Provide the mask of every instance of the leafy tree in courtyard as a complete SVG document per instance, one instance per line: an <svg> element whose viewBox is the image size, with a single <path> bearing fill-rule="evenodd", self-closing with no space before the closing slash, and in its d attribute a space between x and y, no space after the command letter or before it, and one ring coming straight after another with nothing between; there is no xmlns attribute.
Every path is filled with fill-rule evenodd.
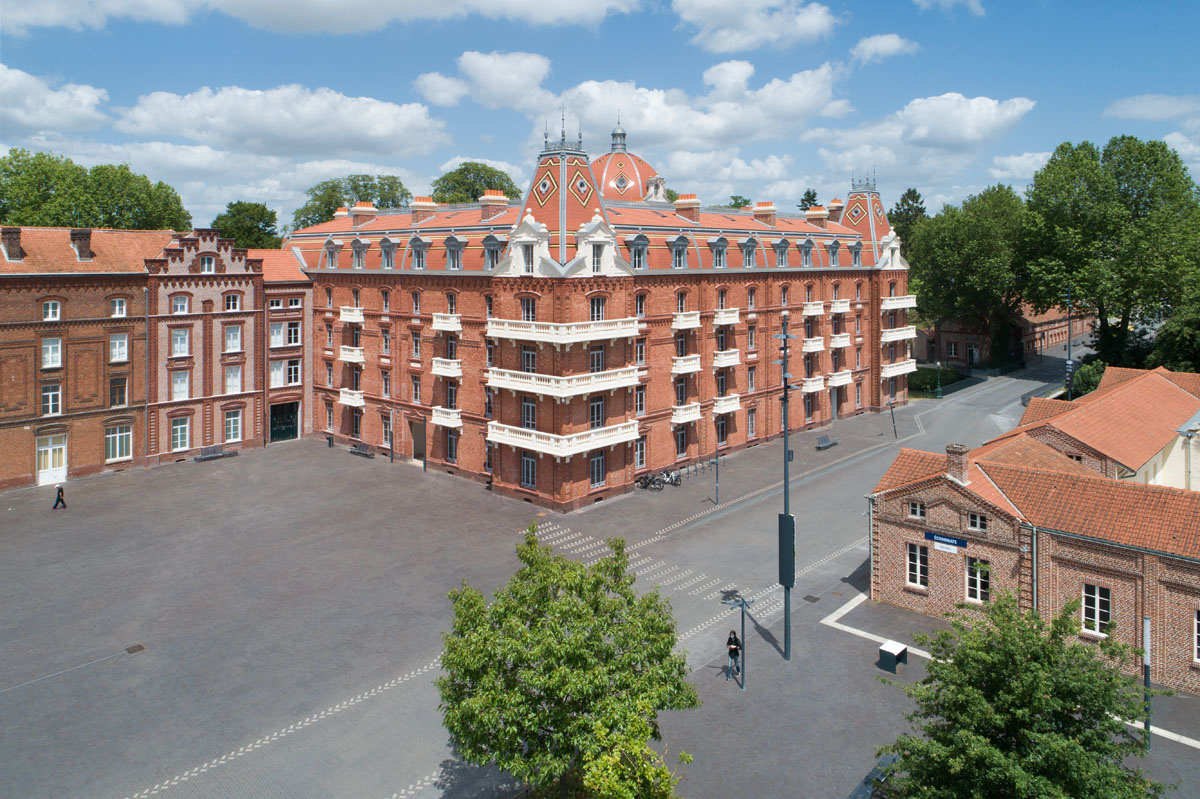
<svg viewBox="0 0 1200 799"><path fill-rule="evenodd" d="M432 191L432 199L439 203L467 203L476 202L483 195L485 190L500 190L508 199L520 199L521 191L506 172L486 164L468 161L461 164L453 170L442 175L433 182Z"/></svg>
<svg viewBox="0 0 1200 799"><path fill-rule="evenodd" d="M887 215L888 221L903 245L908 245L911 240L911 234L917 223L921 220L926 218L926 211L921 194L914 188L909 187L902 195Z"/></svg>
<svg viewBox="0 0 1200 799"><path fill-rule="evenodd" d="M522 566L489 605L481 592L467 585L450 593L454 615L452 632L445 634L441 664L446 674L437 680L445 726L458 752L468 763L493 763L535 787L584 782L598 797L671 797L677 779L647 742L658 737L657 712L698 707L696 690L686 681L686 660L673 651L677 638L669 603L655 591L639 596L634 589L622 538L609 540L611 554L590 567L556 555L538 543L534 524L516 550Z"/></svg>
<svg viewBox="0 0 1200 799"><path fill-rule="evenodd" d="M281 243L281 239L276 228L277 213L261 203L241 201L231 201L227 206L225 211L215 217L212 222L212 227L220 231L223 237L232 238L237 247L251 249L278 249Z"/></svg>
<svg viewBox="0 0 1200 799"><path fill-rule="evenodd" d="M393 208L406 206L413 196L397 176L357 174L323 181L306 190L309 199L294 213L293 228L302 228L331 220L338 207L349 207L358 202L371 202L378 208Z"/></svg>
<svg viewBox="0 0 1200 799"><path fill-rule="evenodd" d="M729 207L736 209L744 208L750 205L751 201L746 197L739 195L732 195L730 198Z"/></svg>
<svg viewBox="0 0 1200 799"><path fill-rule="evenodd" d="M908 716L916 734L906 733L880 751L900 756L889 770L889 795L927 799L1041 799L1045 797L1088 797L1092 799L1118 799L1161 795L1164 789L1126 761L1143 753L1143 741L1121 719L1142 719L1143 703L1137 683L1118 672L1118 663L1132 663L1136 650L1110 636L1092 645L1077 640L1079 601L1071 601L1049 622L1033 612L1021 612L1011 592L996 596L979 615L954 614L952 630L916 637L932 654L926 678L903 688L918 708Z"/></svg>
<svg viewBox="0 0 1200 799"><path fill-rule="evenodd" d="M817 192L812 188L806 188L799 203L796 205L800 210L805 211L811 207L818 204Z"/></svg>
<svg viewBox="0 0 1200 799"><path fill-rule="evenodd" d="M1071 385L1073 397L1077 398L1093 391L1098 387L1103 376L1106 366L1104 361L1096 359L1079 367L1073 376Z"/></svg>
<svg viewBox="0 0 1200 799"><path fill-rule="evenodd" d="M1151 368L1163 366L1174 371L1200 372L1200 296L1177 306L1158 330L1153 348L1147 359L1146 365Z"/></svg>

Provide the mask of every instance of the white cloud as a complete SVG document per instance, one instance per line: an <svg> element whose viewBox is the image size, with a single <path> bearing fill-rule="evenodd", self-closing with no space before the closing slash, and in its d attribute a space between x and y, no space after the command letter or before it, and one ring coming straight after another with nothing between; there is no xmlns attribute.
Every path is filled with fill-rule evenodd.
<svg viewBox="0 0 1200 799"><path fill-rule="evenodd" d="M856 111L848 99L838 99L830 102L823 107L820 112L820 116L830 118L840 118Z"/></svg>
<svg viewBox="0 0 1200 799"><path fill-rule="evenodd" d="M864 63L878 62L886 58L898 55L915 53L920 48L917 43L892 33L869 36L860 40L851 51L852 56L857 60Z"/></svg>
<svg viewBox="0 0 1200 799"><path fill-rule="evenodd" d="M555 97L540 85L550 72L550 60L541 54L521 52L490 52L466 51L457 60L458 69L469 85L472 98L487 108L512 108L520 110L543 112L555 104Z"/></svg>
<svg viewBox="0 0 1200 799"><path fill-rule="evenodd" d="M999 180L1028 181L1047 162L1051 154L1050 152L1026 152L1018 155L996 156L992 158L993 166L988 170L992 177Z"/></svg>
<svg viewBox="0 0 1200 799"><path fill-rule="evenodd" d="M1175 96L1160 94L1143 94L1119 99L1108 106L1104 112L1104 116L1155 121L1161 121L1200 115L1200 94Z"/></svg>
<svg viewBox="0 0 1200 799"><path fill-rule="evenodd" d="M940 8L944 11L949 11L959 4L967 7L974 15L983 16L985 12L980 0L913 0L916 5L922 10L927 10L935 6Z"/></svg>
<svg viewBox="0 0 1200 799"><path fill-rule="evenodd" d="M725 0L673 0L673 8L684 23L699 29L691 41L709 52L723 53L750 50L765 46L783 48L802 42L811 42L828 36L840 21L825 5L794 0L742 0L736 3Z"/></svg>
<svg viewBox="0 0 1200 799"><path fill-rule="evenodd" d="M66 84L54 89L46 79L0 64L0 126L6 137L20 138L43 131L76 131L94 129L106 123L109 119L98 107L109 99L107 90L83 84Z"/></svg>
<svg viewBox="0 0 1200 799"><path fill-rule="evenodd" d="M792 161L790 156L769 155L765 158L746 161L739 157L737 147L727 149L698 152L692 151L674 151L664 161L665 173L673 180L693 181L698 179L713 181L745 182L776 179L786 175Z"/></svg>
<svg viewBox="0 0 1200 799"><path fill-rule="evenodd" d="M427 101L434 105L446 107L457 105L463 97L469 93L469 87L467 83L457 78L446 76L440 73L434 72L419 75L413 82L414 90Z"/></svg>
<svg viewBox="0 0 1200 799"><path fill-rule="evenodd" d="M294 84L265 90L225 87L215 90L205 87L186 95L158 91L141 97L133 108L124 109L114 127L123 132L141 136L168 136L255 153L295 155L341 155L358 152L398 156L427 153L448 140L442 120L431 117L426 106L414 103L399 105L366 97L351 97L327 88L311 89Z"/></svg>

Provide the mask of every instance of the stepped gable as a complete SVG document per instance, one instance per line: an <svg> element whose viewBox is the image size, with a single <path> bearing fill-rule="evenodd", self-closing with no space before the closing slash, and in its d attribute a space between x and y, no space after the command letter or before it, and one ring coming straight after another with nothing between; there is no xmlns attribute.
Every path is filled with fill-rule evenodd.
<svg viewBox="0 0 1200 799"><path fill-rule="evenodd" d="M605 224L609 222L602 198L596 187L596 181L581 141L577 144L567 143L564 130L561 142L551 144L548 139L538 159L538 163L519 218L523 220L526 214L531 214L538 223L546 225L550 234L550 256L563 265L574 256L574 235L581 225L589 223L598 211Z"/></svg>

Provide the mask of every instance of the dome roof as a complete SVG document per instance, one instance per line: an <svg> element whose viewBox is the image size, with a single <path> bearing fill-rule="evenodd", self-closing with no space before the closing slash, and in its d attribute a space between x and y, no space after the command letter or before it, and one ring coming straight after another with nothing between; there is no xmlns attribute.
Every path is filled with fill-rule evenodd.
<svg viewBox="0 0 1200 799"><path fill-rule="evenodd" d="M647 191L647 184L650 178L654 177L659 173L647 162L638 156L627 152L622 151L603 154L592 161L592 169L602 196L607 201L641 201Z"/></svg>
<svg viewBox="0 0 1200 799"><path fill-rule="evenodd" d="M616 127L612 131L612 136L622 136L626 135L625 129L618 123Z"/></svg>

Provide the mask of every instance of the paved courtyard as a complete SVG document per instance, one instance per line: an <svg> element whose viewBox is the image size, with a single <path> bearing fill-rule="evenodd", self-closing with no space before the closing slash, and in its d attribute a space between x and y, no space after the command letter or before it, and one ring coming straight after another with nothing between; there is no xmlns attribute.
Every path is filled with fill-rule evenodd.
<svg viewBox="0 0 1200 799"><path fill-rule="evenodd" d="M606 537L624 535L641 587L656 585L671 601L704 707L664 718L667 745L696 754L682 792L693 798L725 796L740 785L747 795L770 795L785 786L796 796L845 796L874 761L874 749L905 728L903 694L877 681L873 641L820 622L865 588L866 526L863 498L901 445L940 449L950 439L974 445L1015 423L1021 394L1038 384L1032 376L988 382L944 400L897 409L895 432L889 414L844 419L821 431L841 440L831 451L815 452L816 432L793 436L792 507L798 518L797 585L793 593L793 660L782 661L782 596L775 582L775 516L781 508L782 443L777 440L723 459L717 505L717 470L696 471L678 488L634 492L564 517L488 492L480 485L406 463L360 459L320 441L293 442L206 464L186 463L68 483L68 510L52 512L53 489L21 489L0 496L0 794L27 796L511 797L504 774L461 765L447 745L432 683L450 611L446 593L464 580L488 592L507 580L517 565L514 548L522 527L537 518L545 540L581 561L601 556ZM748 631L748 689L740 692L720 674L724 634L737 618L718 602L727 589L756 598ZM938 621L865 602L838 622L862 631L901 639ZM1147 767L1160 778L1200 785L1200 748L1157 737ZM1155 723L1186 737L1200 738L1200 700L1179 697L1163 701ZM915 679L923 667L917 657L900 678Z"/></svg>

